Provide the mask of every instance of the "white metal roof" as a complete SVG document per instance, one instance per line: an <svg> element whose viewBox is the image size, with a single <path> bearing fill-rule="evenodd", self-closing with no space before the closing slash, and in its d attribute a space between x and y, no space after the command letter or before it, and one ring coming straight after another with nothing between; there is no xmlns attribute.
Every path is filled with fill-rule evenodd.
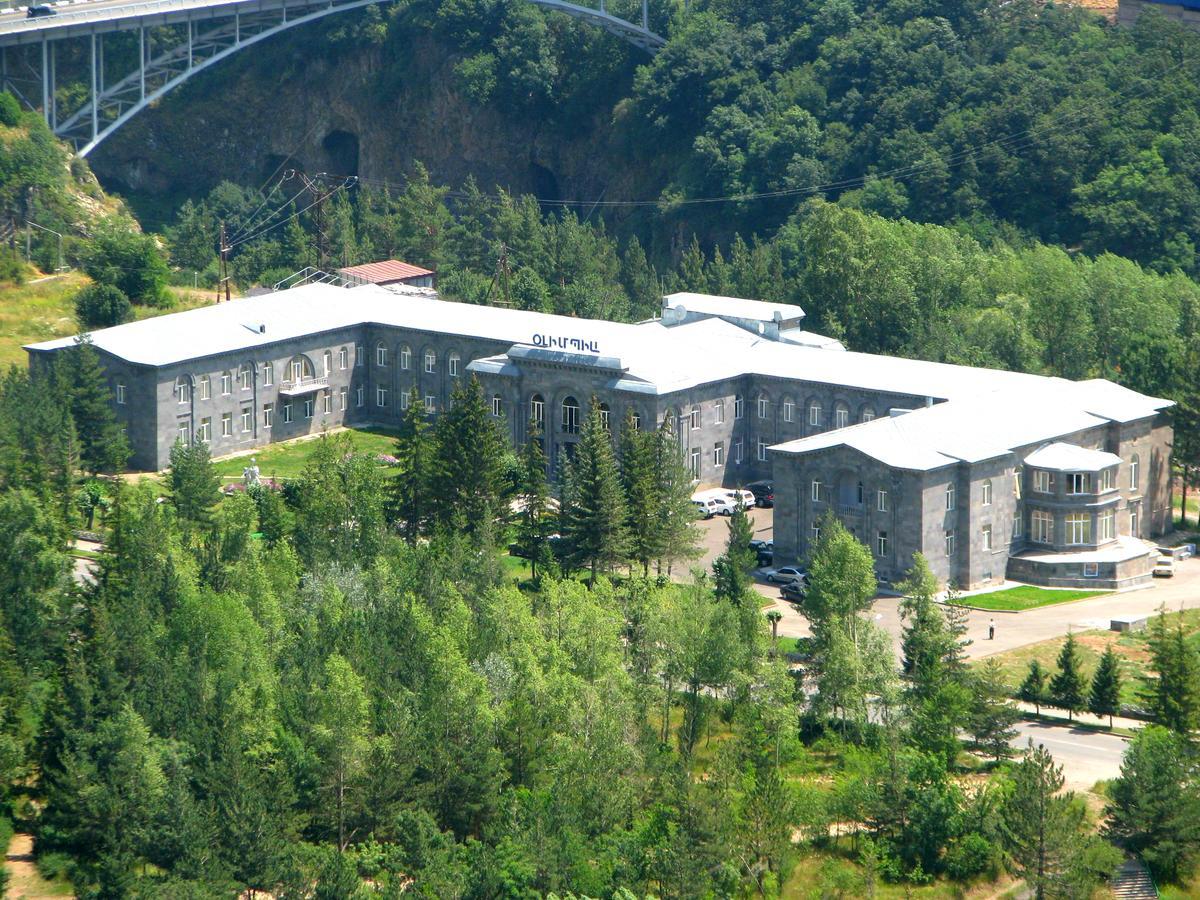
<svg viewBox="0 0 1200 900"><path fill-rule="evenodd" d="M1077 445L1064 442L1055 442L1039 449L1025 457L1025 463L1031 467L1068 472L1096 472L1121 463L1121 458L1114 454L1097 450L1084 448Z"/></svg>
<svg viewBox="0 0 1200 900"><path fill-rule="evenodd" d="M708 315L727 316L752 320L771 321L789 321L805 317L804 309L797 305L785 304L731 297L687 292L679 292L663 297L663 308L668 309L683 307L690 311Z"/></svg>

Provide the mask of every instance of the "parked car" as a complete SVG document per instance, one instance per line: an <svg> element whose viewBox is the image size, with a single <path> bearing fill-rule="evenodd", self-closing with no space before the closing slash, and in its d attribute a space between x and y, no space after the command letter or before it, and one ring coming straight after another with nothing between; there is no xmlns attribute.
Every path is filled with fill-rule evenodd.
<svg viewBox="0 0 1200 900"><path fill-rule="evenodd" d="M795 582L806 583L806 573L798 567L792 566L786 566L771 570L767 573L766 578L767 582L782 584Z"/></svg>
<svg viewBox="0 0 1200 900"><path fill-rule="evenodd" d="M773 560L773 548L765 548L759 550L757 553L757 566L760 568L772 566Z"/></svg>
<svg viewBox="0 0 1200 900"><path fill-rule="evenodd" d="M1175 573L1175 562L1173 556L1160 556L1155 565L1152 573L1154 577L1173 577Z"/></svg>
<svg viewBox="0 0 1200 900"><path fill-rule="evenodd" d="M761 552L765 550L769 552L773 552L773 539L750 539L748 547L756 552Z"/></svg>
<svg viewBox="0 0 1200 900"><path fill-rule="evenodd" d="M774 504L773 483L769 481L758 481L746 485L745 489L752 493L755 499L755 503L758 507L767 508L771 508Z"/></svg>
<svg viewBox="0 0 1200 900"><path fill-rule="evenodd" d="M792 602L797 602L803 599L806 594L806 587L804 583L800 582L791 582L781 585L780 595L782 599Z"/></svg>
<svg viewBox="0 0 1200 900"><path fill-rule="evenodd" d="M714 515L732 515L734 508L734 504L723 490L710 490L693 494L692 501L698 506L704 518L710 518Z"/></svg>
<svg viewBox="0 0 1200 900"><path fill-rule="evenodd" d="M27 8L27 18L37 18L53 16L57 15L57 11L52 7L48 5L41 4L39 5L32 5Z"/></svg>
<svg viewBox="0 0 1200 900"><path fill-rule="evenodd" d="M756 504L756 497L751 491L744 489L728 489L724 492L732 504L736 507L739 497L745 509L753 508Z"/></svg>

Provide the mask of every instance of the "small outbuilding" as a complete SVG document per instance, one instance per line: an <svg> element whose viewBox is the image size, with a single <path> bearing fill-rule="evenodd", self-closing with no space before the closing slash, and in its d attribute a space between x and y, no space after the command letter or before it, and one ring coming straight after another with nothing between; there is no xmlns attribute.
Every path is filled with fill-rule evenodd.
<svg viewBox="0 0 1200 900"><path fill-rule="evenodd" d="M360 285L373 284L385 287L397 285L431 288L436 287L436 272L401 261L393 259L342 268L338 269L338 274L351 285Z"/></svg>

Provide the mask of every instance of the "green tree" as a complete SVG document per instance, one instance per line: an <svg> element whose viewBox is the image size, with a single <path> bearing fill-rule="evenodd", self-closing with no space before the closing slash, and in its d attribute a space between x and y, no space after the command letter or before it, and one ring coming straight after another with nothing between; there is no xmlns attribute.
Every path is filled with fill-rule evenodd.
<svg viewBox="0 0 1200 900"><path fill-rule="evenodd" d="M1110 875L1120 860L1120 853L1087 833L1086 808L1072 792L1060 793L1064 783L1061 769L1043 746L1034 747L1031 740L1024 756L1012 771L1011 790L1001 808L1000 826L1007 857L1014 872L1024 879L1036 900L1057 897L1088 896L1100 880Z"/></svg>
<svg viewBox="0 0 1200 900"><path fill-rule="evenodd" d="M1057 661L1058 672L1049 680L1049 699L1055 706L1067 710L1071 721L1075 712L1082 711L1086 705L1087 680L1081 670L1082 662L1075 637L1072 632L1068 632L1067 638L1060 651Z"/></svg>
<svg viewBox="0 0 1200 900"><path fill-rule="evenodd" d="M1008 701L1006 684L1001 666L995 658L990 658L975 672L971 682L971 704L968 722L968 728L977 746L987 751L997 762L1011 755L1011 741L1017 734L1014 725L1020 717L1020 712Z"/></svg>
<svg viewBox="0 0 1200 900"><path fill-rule="evenodd" d="M531 575L535 584L539 583L539 568L553 558L548 538L554 533L556 520L552 506L547 477L547 463L540 433L535 431L529 435L522 453L521 466L521 478L517 494L520 505L517 523L517 545L524 557L530 560Z"/></svg>
<svg viewBox="0 0 1200 900"><path fill-rule="evenodd" d="M662 424L650 437L653 454L655 522L653 532L660 572L664 560L669 573L674 562L696 558L701 554L700 541L701 533L697 523L697 513L691 498L693 490L691 477L678 442L665 416Z"/></svg>
<svg viewBox="0 0 1200 900"><path fill-rule="evenodd" d="M412 545L427 530L433 516L435 504L434 470L436 462L436 449L427 419L427 412L415 387L410 393L408 407L403 416L395 446L398 474L390 481L389 517L399 528L405 539Z"/></svg>
<svg viewBox="0 0 1200 900"><path fill-rule="evenodd" d="M725 550L713 563L714 585L717 596L725 599L739 606L745 604L752 593L752 582L750 574L756 563L756 556L750 545L753 531L743 503L739 499L732 514L727 521L728 532Z"/></svg>
<svg viewBox="0 0 1200 900"><path fill-rule="evenodd" d="M1168 625L1165 609L1161 609L1151 628L1148 642L1151 658L1149 669L1153 674L1147 676L1144 692L1154 719L1160 724L1182 734L1188 734L1200 726L1200 661L1196 651L1188 642L1184 631L1182 617L1177 618L1173 628Z"/></svg>
<svg viewBox="0 0 1200 900"><path fill-rule="evenodd" d="M64 385L79 442L80 463L91 473L108 473L119 472L125 467L130 455L129 445L123 429L117 422L111 403L112 395L98 354L86 335L77 339L75 345L64 354L60 371L56 375L59 383Z"/></svg>
<svg viewBox="0 0 1200 900"><path fill-rule="evenodd" d="M92 284L84 287L76 295L74 301L76 316L85 328L104 328L121 324L131 317L131 306L128 299L118 287L105 284Z"/></svg>
<svg viewBox="0 0 1200 900"><path fill-rule="evenodd" d="M182 521L193 527L202 528L211 523L214 509L220 499L220 483L213 467L207 443L199 441L186 445L177 439L171 450L168 483L171 501Z"/></svg>
<svg viewBox="0 0 1200 900"><path fill-rule="evenodd" d="M350 793L363 773L371 740L368 700L364 681L343 657L335 653L326 658L324 669L324 681L316 698L316 717L312 726L313 737L323 765L324 787L331 798L338 850L345 851L350 837L346 830L347 811L351 802Z"/></svg>
<svg viewBox="0 0 1200 900"><path fill-rule="evenodd" d="M165 289L169 274L166 263L153 238L134 230L132 221L107 220L93 235L83 260L83 269L95 283L117 287L132 303L159 307L169 305L170 296Z"/></svg>
<svg viewBox="0 0 1200 900"><path fill-rule="evenodd" d="M21 115L21 110L19 102L9 91L0 92L0 124L10 128L18 125Z"/></svg>
<svg viewBox="0 0 1200 900"><path fill-rule="evenodd" d="M590 569L590 583L595 586L597 575L625 559L629 547L625 501L620 480L620 475L609 433L603 424L598 403L593 401L583 426L574 456L567 464L561 515L563 534L571 562Z"/></svg>
<svg viewBox="0 0 1200 900"><path fill-rule="evenodd" d="M1028 671L1024 680L1018 689L1017 698L1025 702L1035 705L1036 714L1040 715L1040 706L1047 701L1047 675L1038 660L1034 658L1030 663Z"/></svg>
<svg viewBox="0 0 1200 900"><path fill-rule="evenodd" d="M1111 729L1113 716L1120 711L1120 702L1121 676L1118 659L1111 642L1106 648L1092 679L1087 708L1089 712L1099 716L1108 715Z"/></svg>
<svg viewBox="0 0 1200 900"><path fill-rule="evenodd" d="M1184 735L1151 724L1140 730L1126 749L1119 776L1110 788L1111 802L1106 810L1108 818L1107 831L1145 860L1160 881L1177 881L1188 874L1200 852L1200 783L1195 772L1195 749Z"/></svg>
<svg viewBox="0 0 1200 900"><path fill-rule="evenodd" d="M477 379L473 376L457 383L452 393L449 408L442 412L433 429L436 451L432 485L437 502L432 508L442 527L462 530L473 536L486 524L489 528L501 513L504 487L504 462L506 449L504 441Z"/></svg>

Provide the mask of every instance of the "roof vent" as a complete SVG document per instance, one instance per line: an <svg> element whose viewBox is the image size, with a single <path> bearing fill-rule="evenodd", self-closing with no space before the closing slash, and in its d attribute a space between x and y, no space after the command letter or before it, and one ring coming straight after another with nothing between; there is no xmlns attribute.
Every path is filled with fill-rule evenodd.
<svg viewBox="0 0 1200 900"><path fill-rule="evenodd" d="M265 323L259 323L258 330L260 334L266 334L266 327Z"/></svg>

